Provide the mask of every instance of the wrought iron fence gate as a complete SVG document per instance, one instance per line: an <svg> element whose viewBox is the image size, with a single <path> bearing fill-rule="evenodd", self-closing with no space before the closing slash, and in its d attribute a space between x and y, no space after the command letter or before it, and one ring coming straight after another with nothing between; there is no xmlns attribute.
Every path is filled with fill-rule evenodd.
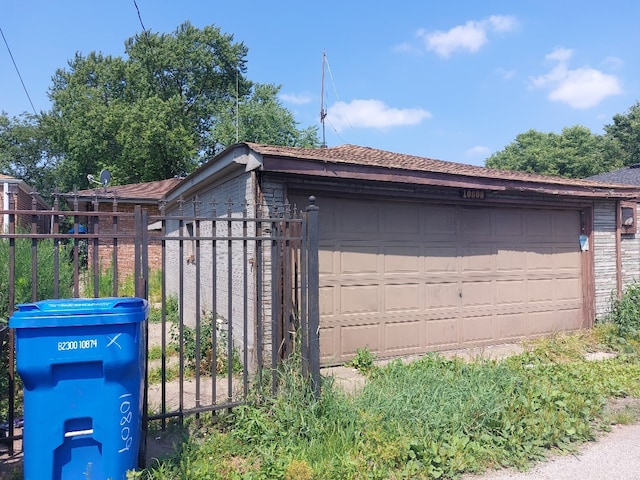
<svg viewBox="0 0 640 480"><path fill-rule="evenodd" d="M139 206L124 210L115 197L107 204L95 200L92 211L80 211L76 197L65 198L72 210L62 208L62 196L55 197L52 211L37 210L34 192L31 210L17 210L14 192L9 192L9 209L0 211L0 268L7 282L0 297L0 321L5 323L17 304L48 298L134 296L149 299L151 310L148 328L143 429L155 422L163 429L171 418L181 423L188 416L232 408L246 401L251 384L265 386L269 393L277 392L279 363L293 353L300 354L302 370L319 394L320 378L318 326L318 211L312 196L305 210L265 205L253 208L250 216L245 205L235 209L229 201L221 215L213 204L204 215L197 197L188 210L181 199L179 210L168 214L162 203L154 214ZM10 456L16 454L15 442L21 440L21 384L15 370L14 333L0 322L0 409L1 442Z"/></svg>

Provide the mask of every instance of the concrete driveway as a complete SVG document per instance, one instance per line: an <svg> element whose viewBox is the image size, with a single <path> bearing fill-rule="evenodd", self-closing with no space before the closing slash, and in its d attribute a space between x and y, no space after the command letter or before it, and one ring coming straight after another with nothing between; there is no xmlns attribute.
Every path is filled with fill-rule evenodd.
<svg viewBox="0 0 640 480"><path fill-rule="evenodd" d="M556 455L552 456L547 460L537 464L527 472L520 472L512 470L504 470L489 472L483 475L464 475L461 480L600 480L604 479L627 480L640 480L640 424L613 426L611 432L599 437L597 441L584 444L577 453L560 456Z"/></svg>

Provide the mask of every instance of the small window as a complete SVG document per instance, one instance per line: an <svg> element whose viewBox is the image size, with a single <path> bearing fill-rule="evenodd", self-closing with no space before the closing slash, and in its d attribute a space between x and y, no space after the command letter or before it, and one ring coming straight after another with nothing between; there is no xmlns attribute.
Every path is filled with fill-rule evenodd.
<svg viewBox="0 0 640 480"><path fill-rule="evenodd" d="M635 234L637 231L637 202L624 201L620 203L620 225L621 233L626 234Z"/></svg>

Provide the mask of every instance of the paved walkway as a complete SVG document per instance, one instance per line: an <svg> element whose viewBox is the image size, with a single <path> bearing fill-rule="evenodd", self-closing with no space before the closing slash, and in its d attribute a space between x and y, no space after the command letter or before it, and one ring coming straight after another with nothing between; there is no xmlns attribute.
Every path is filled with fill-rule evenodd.
<svg viewBox="0 0 640 480"><path fill-rule="evenodd" d="M614 426L611 432L600 437L597 441L584 444L578 453L561 456L551 456L548 461L540 462L527 472L521 472L510 470L504 470L489 472L483 475L464 475L461 480L601 480L605 479L624 480L640 480L640 424L622 426Z"/></svg>

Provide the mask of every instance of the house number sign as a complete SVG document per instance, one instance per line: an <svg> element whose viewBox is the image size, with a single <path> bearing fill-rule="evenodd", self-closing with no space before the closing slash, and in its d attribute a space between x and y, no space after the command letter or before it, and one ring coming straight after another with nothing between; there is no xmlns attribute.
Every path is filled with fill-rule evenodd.
<svg viewBox="0 0 640 480"><path fill-rule="evenodd" d="M460 196L464 199L481 200L485 199L486 194L484 190L470 189L463 189L461 190L460 191Z"/></svg>

